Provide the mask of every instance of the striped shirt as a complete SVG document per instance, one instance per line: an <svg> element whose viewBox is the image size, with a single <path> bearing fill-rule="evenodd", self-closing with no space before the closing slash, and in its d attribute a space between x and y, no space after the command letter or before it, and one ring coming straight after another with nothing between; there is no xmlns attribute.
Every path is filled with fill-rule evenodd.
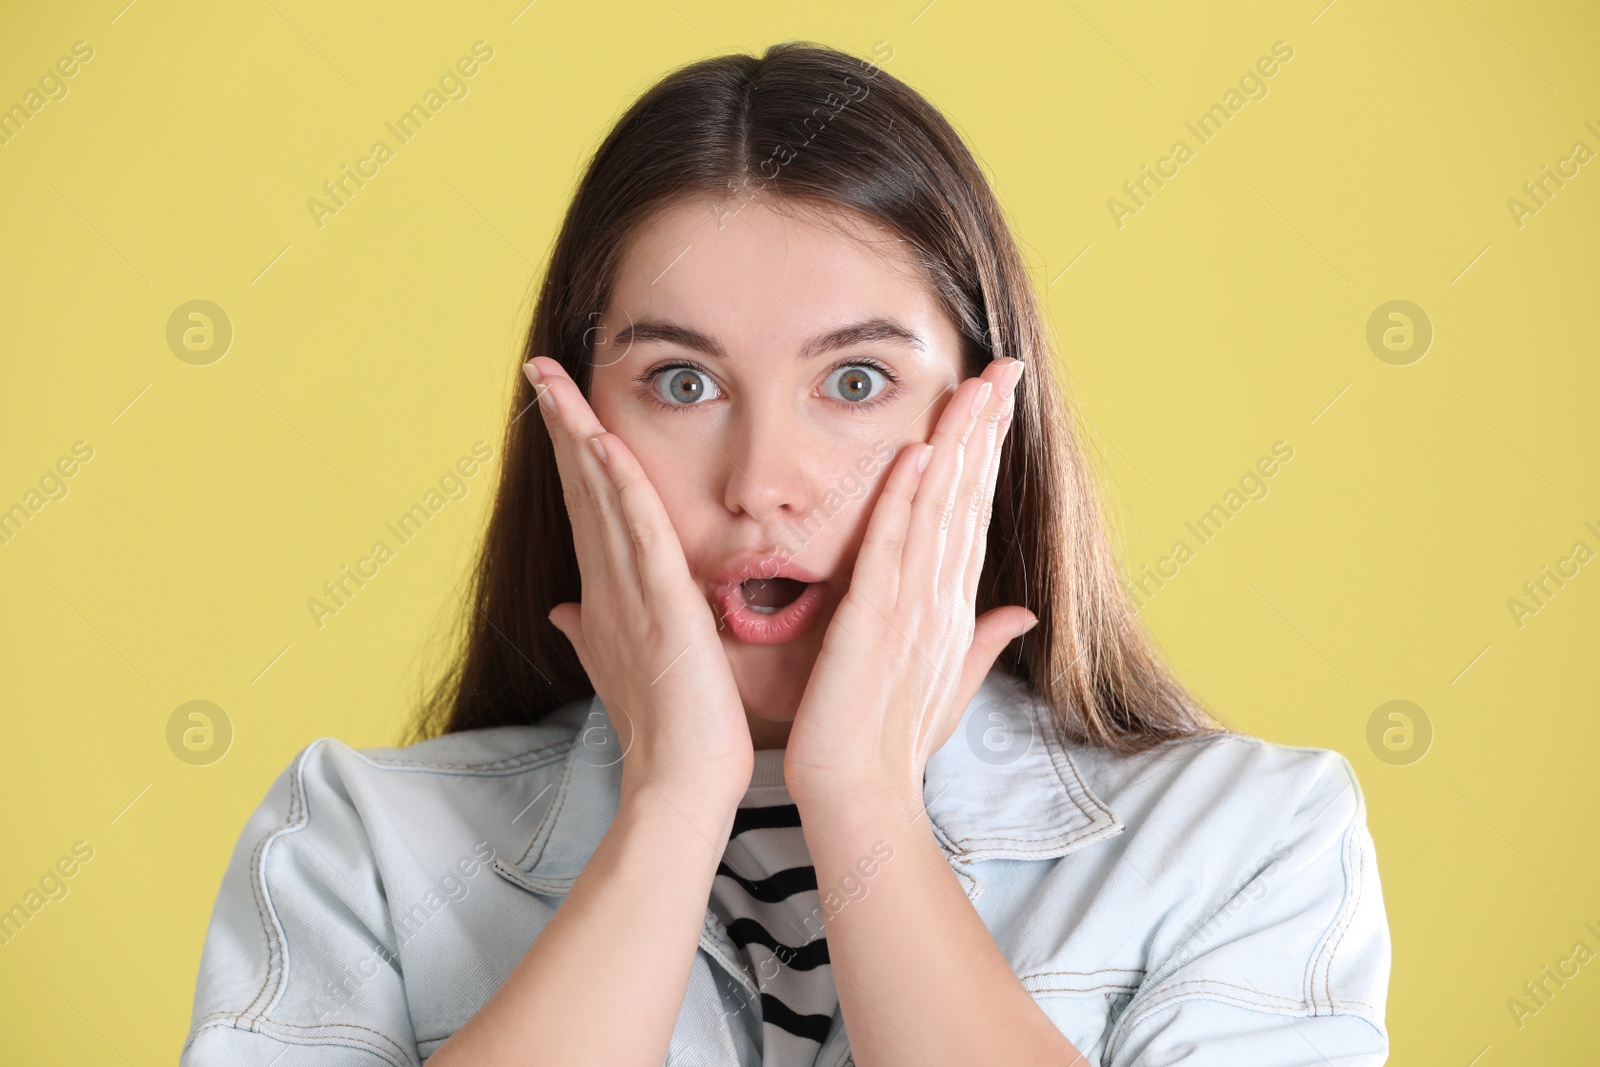
<svg viewBox="0 0 1600 1067"><path fill-rule="evenodd" d="M784 749L757 750L751 784L739 805L725 852L712 886L710 907L724 924L760 993L762 1028L762 1067L810 1067L828 1033L838 1004L829 958L815 873L802 832L798 810L789 795L783 779Z"/></svg>

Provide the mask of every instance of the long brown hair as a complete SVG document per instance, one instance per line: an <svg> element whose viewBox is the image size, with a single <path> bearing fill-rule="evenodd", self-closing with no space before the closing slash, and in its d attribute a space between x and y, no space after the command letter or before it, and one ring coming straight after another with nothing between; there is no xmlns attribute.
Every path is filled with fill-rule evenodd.
<svg viewBox="0 0 1600 1067"><path fill-rule="evenodd" d="M1038 615L1039 625L1006 648L997 662L1044 702L1072 740L1127 754L1221 728L1158 659L1120 581L1082 445L1063 397L1029 277L990 185L955 130L921 95L871 62L804 42L786 42L757 55L724 55L683 66L657 83L629 108L596 151L570 204L542 282L520 362L542 354L558 360L587 394L597 313L605 308L625 241L640 223L663 208L697 196L733 206L757 194L859 212L906 240L963 338L964 377L1005 354L1027 363L999 472L977 611L1020 603ZM471 729L535 722L556 708L594 691L567 639L546 618L556 603L580 600L580 575L551 442L538 416L526 414L534 393L516 365L497 494L461 616L453 658L412 721L410 741Z"/></svg>

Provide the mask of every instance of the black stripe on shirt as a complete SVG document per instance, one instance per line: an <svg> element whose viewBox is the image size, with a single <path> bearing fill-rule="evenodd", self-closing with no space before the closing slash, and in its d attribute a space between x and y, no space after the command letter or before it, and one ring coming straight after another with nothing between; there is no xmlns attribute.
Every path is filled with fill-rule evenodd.
<svg viewBox="0 0 1600 1067"><path fill-rule="evenodd" d="M801 823L797 805L791 803L762 807L738 808L730 834L730 839L746 831L754 829L800 827Z"/></svg>
<svg viewBox="0 0 1600 1067"><path fill-rule="evenodd" d="M724 861L719 863L717 874L726 876L738 883L753 898L765 903L777 903L797 893L818 888L814 866L787 868L759 881L752 881L741 876Z"/></svg>
<svg viewBox="0 0 1600 1067"><path fill-rule="evenodd" d="M737 947L743 948L751 943L760 944L770 949L781 964L793 970L806 971L830 963L826 939L822 938L810 941L800 947L791 947L772 936L756 919L740 918L727 925L727 932Z"/></svg>
<svg viewBox="0 0 1600 1067"><path fill-rule="evenodd" d="M828 1015L813 1014L801 1015L770 994L762 993L760 1000L764 1022L771 1023L792 1034L815 1041L820 1045L827 1038L832 1022L832 1017Z"/></svg>

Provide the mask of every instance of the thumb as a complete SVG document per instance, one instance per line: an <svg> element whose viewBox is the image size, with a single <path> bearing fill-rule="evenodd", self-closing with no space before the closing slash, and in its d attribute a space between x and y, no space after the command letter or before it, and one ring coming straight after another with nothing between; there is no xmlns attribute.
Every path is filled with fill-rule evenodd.
<svg viewBox="0 0 1600 1067"><path fill-rule="evenodd" d="M976 620L973 641L965 660L958 695L958 709L964 710L975 696L999 655L1011 641L1029 631L1038 624L1038 618L1026 608L1013 605L990 610Z"/></svg>
<svg viewBox="0 0 1600 1067"><path fill-rule="evenodd" d="M548 617L551 624L563 634L573 646L581 664L593 684L594 674L591 668L588 648L584 638L582 623L581 606L578 602L563 602L553 607Z"/></svg>

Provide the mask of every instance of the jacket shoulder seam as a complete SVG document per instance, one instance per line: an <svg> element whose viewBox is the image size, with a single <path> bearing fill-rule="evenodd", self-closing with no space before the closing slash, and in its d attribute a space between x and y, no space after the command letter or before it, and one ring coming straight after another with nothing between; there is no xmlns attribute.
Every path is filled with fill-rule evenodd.
<svg viewBox="0 0 1600 1067"><path fill-rule="evenodd" d="M270 846L279 838L308 823L303 808L305 801L304 772L311 755L329 739L318 739L304 748L290 766L290 809L281 825L263 836L252 853L250 873L253 899L267 948L267 959L262 985L246 1006L238 1012L234 1024L244 1029L255 1029L280 991L286 970L287 952L286 938L275 912L266 880L265 865ZM262 1003L270 985L274 988L271 995Z"/></svg>
<svg viewBox="0 0 1600 1067"><path fill-rule="evenodd" d="M1352 815L1341 832L1341 867L1345 879L1339 907L1322 932L1308 962L1303 995L1298 999L1210 978L1189 979L1168 987L1118 1021L1108 1047L1121 1043L1132 1029L1156 1012L1185 999L1211 999L1273 1014L1310 1017L1347 1015L1364 1019L1382 1032L1382 1008L1350 997L1336 1004L1332 998L1331 979L1333 955L1352 922L1360 894L1360 876L1352 877L1351 853L1355 837L1354 830L1362 817L1363 805L1359 787L1347 759L1334 749L1300 748L1296 750L1332 756L1355 791L1356 802ZM1316 977L1321 967L1326 997L1325 1010L1316 997Z"/></svg>
<svg viewBox="0 0 1600 1067"><path fill-rule="evenodd" d="M306 769L316 751L331 744L343 744L335 739L322 737L308 745L291 764L289 810L282 824L264 836L252 855L251 881L254 900L267 948L267 964L261 987L243 1010L212 1013L219 1018L234 1016L232 1025L240 1029L263 1032L263 1024L284 1029L318 1029L330 1026L350 1026L355 1029L368 1030L355 1024L298 1024L268 1018L268 1014L278 1002L287 986L289 948L286 935L278 918L267 879L267 867L271 846L279 839L304 830L309 824L309 801L305 781ZM377 1035L392 1043L392 1039L373 1029Z"/></svg>
<svg viewBox="0 0 1600 1067"><path fill-rule="evenodd" d="M1341 833L1342 850L1341 863L1345 880L1345 890L1339 909L1320 939L1307 972L1306 999L1315 1012L1318 1006L1316 991L1317 971L1321 967L1325 1004L1330 1013L1337 1013L1331 982L1334 958L1346 934L1351 927L1361 898L1364 872L1364 855L1356 845L1356 828L1362 819L1363 805L1359 785L1347 760L1339 757L1338 762L1355 795L1355 803L1350 819Z"/></svg>

